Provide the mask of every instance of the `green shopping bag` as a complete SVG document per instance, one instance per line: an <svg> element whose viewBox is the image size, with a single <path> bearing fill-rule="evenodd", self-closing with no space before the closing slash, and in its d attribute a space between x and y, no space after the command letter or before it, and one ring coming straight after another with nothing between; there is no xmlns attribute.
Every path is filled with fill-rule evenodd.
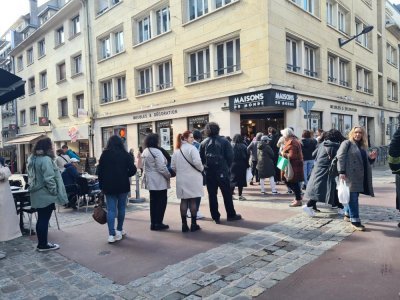
<svg viewBox="0 0 400 300"><path fill-rule="evenodd" d="M279 156L277 164L277 168L281 169L279 170L283 170L287 167L288 163L288 159L284 158L286 157L280 156Z"/></svg>

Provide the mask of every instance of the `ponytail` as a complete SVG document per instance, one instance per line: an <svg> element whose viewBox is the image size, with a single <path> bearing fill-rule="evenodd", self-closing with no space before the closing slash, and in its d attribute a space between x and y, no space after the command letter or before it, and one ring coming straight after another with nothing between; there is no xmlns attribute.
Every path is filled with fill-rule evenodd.
<svg viewBox="0 0 400 300"><path fill-rule="evenodd" d="M188 130L187 130L181 134L180 132L178 135L176 141L176 149L180 149L182 145L182 141L187 140L192 132Z"/></svg>

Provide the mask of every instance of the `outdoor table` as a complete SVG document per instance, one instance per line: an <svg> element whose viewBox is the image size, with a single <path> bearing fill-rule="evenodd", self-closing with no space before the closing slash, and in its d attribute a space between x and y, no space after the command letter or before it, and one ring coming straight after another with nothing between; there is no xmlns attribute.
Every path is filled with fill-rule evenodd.
<svg viewBox="0 0 400 300"><path fill-rule="evenodd" d="M20 229L23 235L24 234L29 234L29 230L24 228L23 217L23 207L29 205L30 205L30 200L28 196L29 196L29 190L25 189L20 189L22 188L17 189L15 189L15 187L11 189L12 191L12 195L13 195L17 211L17 212L20 216ZM32 233L34 233L33 230Z"/></svg>
<svg viewBox="0 0 400 300"><path fill-rule="evenodd" d="M82 177L88 180L93 180L93 181L98 179L98 176L89 174L88 173L84 173L80 175L82 176L80 177Z"/></svg>

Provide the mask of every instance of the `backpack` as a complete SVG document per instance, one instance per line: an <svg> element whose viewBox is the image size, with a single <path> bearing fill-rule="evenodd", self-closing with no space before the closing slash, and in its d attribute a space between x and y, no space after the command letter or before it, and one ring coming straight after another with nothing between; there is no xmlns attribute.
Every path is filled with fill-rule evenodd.
<svg viewBox="0 0 400 300"><path fill-rule="evenodd" d="M335 155L336 156L332 159L329 155L327 150L325 146L325 151L326 151L328 155L328 157L331 161L331 163L328 170L330 176L337 177L339 174L337 166L338 160L337 155L336 157L337 152ZM350 148L351 144L349 144L346 151L346 156Z"/></svg>
<svg viewBox="0 0 400 300"><path fill-rule="evenodd" d="M221 169L225 161L225 160L222 154L223 153L222 149L222 145L220 143L217 139L218 138L210 138L206 146L205 151L206 162L205 165L209 168L218 170Z"/></svg>

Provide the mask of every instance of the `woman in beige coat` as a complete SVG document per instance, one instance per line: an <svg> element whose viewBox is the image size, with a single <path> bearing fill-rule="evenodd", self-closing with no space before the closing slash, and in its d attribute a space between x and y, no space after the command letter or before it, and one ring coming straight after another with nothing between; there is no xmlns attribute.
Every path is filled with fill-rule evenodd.
<svg viewBox="0 0 400 300"><path fill-rule="evenodd" d="M167 191L170 187L170 179L171 175L167 167L167 160L163 154L158 148L159 140L159 134L149 134L146 138L144 142L145 149L142 155L144 171L143 179L142 183L147 190L149 190L150 196L150 211L151 225L150 229L156 231L165 230L169 228L169 226L163 223L164 216L167 204Z"/></svg>
<svg viewBox="0 0 400 300"><path fill-rule="evenodd" d="M199 152L192 144L194 139L191 131L185 131L184 133L177 136L176 149L172 158L171 166L176 173L176 190L177 198L181 199L180 209L182 222L182 232L188 232L189 230L187 223L186 213L188 208L190 209L191 217L191 224L190 231L194 232L200 229L200 226L196 223L197 207L196 203L200 198L204 196L203 179L202 172L204 168L200 156Z"/></svg>
<svg viewBox="0 0 400 300"><path fill-rule="evenodd" d="M11 240L21 236L18 219L13 197L11 191L8 179L11 175L11 173L8 167L4 166L4 159L0 158L0 217L0 242ZM5 257L5 253L0 251L0 259Z"/></svg>

